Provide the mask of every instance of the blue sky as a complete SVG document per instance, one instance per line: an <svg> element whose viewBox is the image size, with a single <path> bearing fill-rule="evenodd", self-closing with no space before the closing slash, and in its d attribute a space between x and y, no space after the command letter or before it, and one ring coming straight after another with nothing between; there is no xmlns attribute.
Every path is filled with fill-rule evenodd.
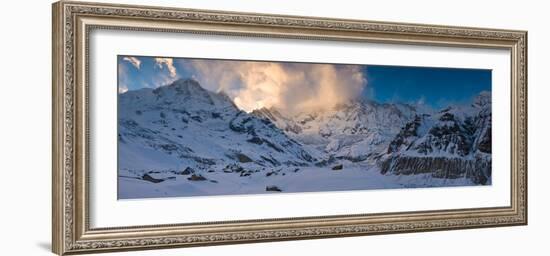
<svg viewBox="0 0 550 256"><path fill-rule="evenodd" d="M418 67L388 66L379 66L369 65L364 68L368 82L367 89L363 91L364 96L380 102L416 102L421 101L433 107L440 108L453 103L464 103L469 101L481 91L491 91L491 87L492 75L491 70L475 69L464 69L442 68Z"/></svg>
<svg viewBox="0 0 550 256"><path fill-rule="evenodd" d="M118 66L119 92L144 88L153 88L168 84L179 78L193 78L199 81L202 86L212 91L225 91L235 102L241 108L248 111L259 107L270 106L284 107L290 105L295 105L301 108L337 103L358 95L365 98L380 102L422 103L437 109L452 104L468 103L482 91L491 91L491 70L390 66L368 65L345 65L244 61L154 57L134 56L118 56Z"/></svg>

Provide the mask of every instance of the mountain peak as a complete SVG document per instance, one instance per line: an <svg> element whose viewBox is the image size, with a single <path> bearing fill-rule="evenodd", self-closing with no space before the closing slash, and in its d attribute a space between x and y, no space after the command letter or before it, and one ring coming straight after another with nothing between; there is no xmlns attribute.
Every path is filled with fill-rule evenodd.
<svg viewBox="0 0 550 256"><path fill-rule="evenodd" d="M178 89L190 88L203 90L204 89L200 84L199 82L192 78L181 78L173 82L169 85L169 87L173 87L177 89L180 88Z"/></svg>
<svg viewBox="0 0 550 256"><path fill-rule="evenodd" d="M164 86L160 86L155 89L155 91L167 90L174 89L178 91L184 91L182 90L188 91L189 89L196 90L204 90L198 81L195 80L191 78L180 78Z"/></svg>
<svg viewBox="0 0 550 256"><path fill-rule="evenodd" d="M474 100L473 105L479 107L483 107L491 104L491 92L487 91L482 91L476 96Z"/></svg>
<svg viewBox="0 0 550 256"><path fill-rule="evenodd" d="M200 84L195 79L191 78L180 78L172 82L172 85L179 84L191 83Z"/></svg>
<svg viewBox="0 0 550 256"><path fill-rule="evenodd" d="M209 98L212 93L207 90L201 86L199 82L191 78L181 79L176 80L170 84L156 88L156 89L152 92L158 96L170 96L168 95L189 98Z"/></svg>

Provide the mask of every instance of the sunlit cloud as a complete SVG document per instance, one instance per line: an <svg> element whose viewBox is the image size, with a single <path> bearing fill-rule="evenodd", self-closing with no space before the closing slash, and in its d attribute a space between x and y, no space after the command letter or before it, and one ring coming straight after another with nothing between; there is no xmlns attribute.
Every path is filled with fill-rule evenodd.
<svg viewBox="0 0 550 256"><path fill-rule="evenodd" d="M119 92L144 88L154 88L167 85L180 78L194 78L207 90L226 93L240 109L249 112L262 107L274 107L281 111L295 112L329 109L339 104L350 102L356 98L371 99L383 103L405 103L413 105L440 108L456 102L462 103L467 102L481 90L491 90L491 70L478 70L377 66L277 62L178 58L118 56L119 74ZM460 89L453 92L452 98L445 88L448 84ZM449 78L444 81L446 86L441 86L441 74Z"/></svg>
<svg viewBox="0 0 550 256"><path fill-rule="evenodd" d="M119 93L138 88L148 87L153 88L170 84L179 77L187 77L194 78L205 88L211 91L226 93L240 109L248 112L262 108L275 108L283 112L294 113L329 109L339 104L347 102L361 95L367 83L364 71L357 65L347 65L273 62L220 60L159 58L148 58L132 59L135 57L128 57L119 62ZM126 63L135 63L140 67L140 71L131 69Z"/></svg>
<svg viewBox="0 0 550 256"><path fill-rule="evenodd" d="M171 77L174 78L177 76L177 72L176 69L173 64L173 59L171 58L155 58L156 66L157 67L161 69L163 69L163 64L167 68L169 72Z"/></svg>
<svg viewBox="0 0 550 256"><path fill-rule="evenodd" d="M140 69L141 64L141 60L137 59L139 58L133 57L124 57L123 60L128 62L133 65L136 69Z"/></svg>
<svg viewBox="0 0 550 256"><path fill-rule="evenodd" d="M213 91L224 91L232 98L237 106L247 112L264 107L268 108L273 107L280 110L294 113L303 111L322 110L331 108L338 104L344 103L360 95L366 85L367 81L359 66L355 65L314 64L241 61L185 60L180 63L186 70L191 70L195 78L206 88Z"/></svg>

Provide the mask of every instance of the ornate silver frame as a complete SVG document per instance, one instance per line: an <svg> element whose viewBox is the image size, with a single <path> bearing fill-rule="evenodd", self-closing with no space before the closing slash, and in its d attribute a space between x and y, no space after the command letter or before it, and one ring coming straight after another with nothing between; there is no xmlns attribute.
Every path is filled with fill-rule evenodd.
<svg viewBox="0 0 550 256"><path fill-rule="evenodd" d="M60 255L77 253L208 245L380 234L518 225L527 225L527 31L520 31L411 24L244 13L138 6L61 1L53 4L53 147L53 192L53 251ZM369 214L238 221L92 229L89 224L88 175L88 33L94 29L113 29L233 35L246 36L348 41L506 49L511 51L512 118L511 127L511 206L504 207Z"/></svg>

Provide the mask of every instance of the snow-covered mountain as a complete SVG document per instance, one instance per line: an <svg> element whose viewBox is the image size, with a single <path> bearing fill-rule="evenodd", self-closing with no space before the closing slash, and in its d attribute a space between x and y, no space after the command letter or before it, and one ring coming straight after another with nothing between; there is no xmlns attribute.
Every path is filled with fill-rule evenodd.
<svg viewBox="0 0 550 256"><path fill-rule="evenodd" d="M446 108L437 113L416 115L413 120L407 123L389 144L386 154L381 159L381 172L385 173L410 175L411 174L429 173L438 178L454 179L459 178L467 178L478 184L486 184L491 182L491 96L489 92L481 92L471 105L466 107L456 106Z"/></svg>
<svg viewBox="0 0 550 256"><path fill-rule="evenodd" d="M235 163L252 168L271 167L283 165L294 166L303 166L313 163L317 159L302 148L301 144L289 137L271 123L239 110L227 95L208 91L201 87L197 81L188 79L175 81L170 85L157 88L132 91L119 95L118 112L119 165L119 169L157 170L162 169L182 170L188 167L201 170L213 170L232 167Z"/></svg>
<svg viewBox="0 0 550 256"><path fill-rule="evenodd" d="M207 91L194 79L182 79L156 89L142 89L119 94L118 109L118 133L119 175L124 183L121 187L121 198L187 195L258 193L269 191L309 191L378 188L491 184L491 93L483 92L468 106L455 105L439 111L430 110L420 105L379 103L365 100L350 101L327 110L289 114L274 108L262 108L249 113L241 111L226 94Z"/></svg>
<svg viewBox="0 0 550 256"><path fill-rule="evenodd" d="M415 107L405 104L381 104L371 101L353 101L346 104L341 104L331 109L320 112L307 112L290 115L284 115L275 108L263 108L252 112L253 115L269 120L291 137L305 145L311 150L317 151L321 155L325 156L325 161L333 162L340 159L356 162L374 159L386 148L388 144L399 131L401 127L411 120L417 112Z"/></svg>
<svg viewBox="0 0 550 256"><path fill-rule="evenodd" d="M381 104L370 101L355 101L324 112L302 113L286 116L275 108L255 110L252 114L271 121L291 137L312 149L318 151L317 155L325 155L324 160L331 164L341 159L356 162L365 161L379 165L383 174L406 175L428 173L438 178L453 179L465 177L477 184L485 184L490 182L491 170L491 92L481 92L470 106L455 105L436 112L423 107L417 107L407 104Z"/></svg>

